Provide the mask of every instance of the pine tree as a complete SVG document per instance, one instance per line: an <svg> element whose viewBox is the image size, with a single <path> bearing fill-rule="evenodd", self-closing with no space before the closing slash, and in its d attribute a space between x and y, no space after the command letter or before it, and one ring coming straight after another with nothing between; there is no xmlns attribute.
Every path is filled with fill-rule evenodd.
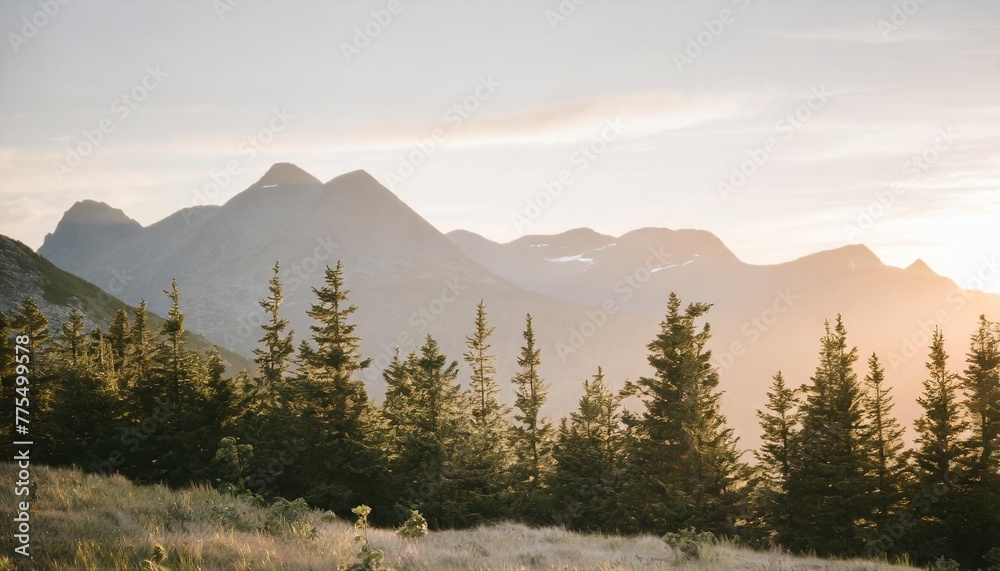
<svg viewBox="0 0 1000 571"><path fill-rule="evenodd" d="M89 350L90 336L86 331L83 314L79 309L73 307L66 322L62 325L51 350L50 368L53 378L47 412L40 424L48 450L45 461L56 465L82 464L90 465L107 457L112 448L119 411L115 388L116 380L113 373L101 369L96 353Z"/></svg>
<svg viewBox="0 0 1000 571"><path fill-rule="evenodd" d="M131 370L130 374L132 378L129 383L133 385L139 382L148 382L154 351L154 336L148 327L147 303L143 298L134 310L134 321L130 331L131 340L129 353L127 357Z"/></svg>
<svg viewBox="0 0 1000 571"><path fill-rule="evenodd" d="M954 559L962 557L955 547L956 537L963 533L960 494L957 486L968 477L962 465L967 458L962 436L970 427L960 400L960 382L958 376L948 370L948 355L944 347L944 334L937 327L933 334L927 364L928 376L923 382L923 392L917 400L924 413L915 421L916 447L914 454L916 479L914 497L918 498L914 503L919 519L915 529L913 550L918 560L928 560L942 556Z"/></svg>
<svg viewBox="0 0 1000 571"><path fill-rule="evenodd" d="M959 506L955 511L961 518L957 525L962 530L954 536L957 550L968 555L960 560L968 567L985 568L989 565L984 556L991 548L1000 547L1000 455L1000 323L991 323L981 314L977 330L973 333L966 359L967 365L961 380L966 396L963 405L969 419L971 431L964 444L968 454L964 463L968 471L968 479L958 483Z"/></svg>
<svg viewBox="0 0 1000 571"><path fill-rule="evenodd" d="M126 309L118 309L114 315L109 327L109 341L111 348L115 371L121 371L128 352L130 343L130 326L128 320L128 313Z"/></svg>
<svg viewBox="0 0 1000 571"><path fill-rule="evenodd" d="M806 397L802 407L803 417L799 452L787 483L788 499L796 508L782 541L785 545L796 551L813 550L822 554L843 554L860 553L868 530L865 523L871 521L871 505L868 498L872 487L867 475L871 469L864 431L863 390L852 367L858 358L856 347L848 348L846 329L839 314L833 327L826 322L819 363L809 385L803 388ZM800 506L811 506L807 511Z"/></svg>
<svg viewBox="0 0 1000 571"><path fill-rule="evenodd" d="M923 409L923 414L915 423L917 449L915 455L918 476L924 484L948 483L954 475L952 471L961 469L960 464L965 452L960 436L970 427L961 406L958 375L949 372L947 362L948 356L944 348L944 336L940 329L936 328L932 338L929 360L926 364L929 376L923 383L923 392L917 401Z"/></svg>
<svg viewBox="0 0 1000 571"><path fill-rule="evenodd" d="M619 502L620 474L619 466L623 451L624 433L621 410L622 396L612 393L605 383L603 370L599 367L592 379L584 380L584 391L577 410L561 420L553 453L556 464L549 482L556 508L554 522L570 528L593 531L619 531L625 524L625 515Z"/></svg>
<svg viewBox="0 0 1000 571"><path fill-rule="evenodd" d="M31 356L32 370L34 376L37 380L44 370L43 364L44 358L43 354L51 339L48 328L49 323L47 318L42 314L36 301L32 298L27 298L21 302L18 314L14 318L12 322L15 333L19 335L27 335L29 341L26 345Z"/></svg>
<svg viewBox="0 0 1000 571"><path fill-rule="evenodd" d="M645 405L641 417L628 417L634 433L631 448L632 473L629 478L629 509L640 528L674 530L689 527L716 533L734 533L732 524L741 496L741 484L748 476L746 467L740 462L735 437L719 410L718 371L711 363L711 351L705 348L712 334L707 323L699 331L695 324L710 308L710 304L692 303L682 312L680 299L672 292L668 304L668 312L658 335L648 346L648 360L656 376L641 378L630 387Z"/></svg>
<svg viewBox="0 0 1000 571"><path fill-rule="evenodd" d="M519 424L514 426L511 434L515 463L512 470L515 481L515 502L520 510L528 517L540 517L539 490L542 476L547 474L551 464L551 448L553 437L553 430L550 420L541 416L541 409L547 400L549 387L540 376L538 369L540 365L540 349L536 348L531 314L526 315L526 327L523 333L524 342L517 363L520 368L511 381L515 386L515 411L514 418Z"/></svg>
<svg viewBox="0 0 1000 571"><path fill-rule="evenodd" d="M294 352L294 332L283 335L289 323L287 319L279 317L279 310L284 300L279 274L279 265L276 261L273 270L273 275L269 283L269 295L258 303L268 316L268 321L260 326L264 331L264 335L259 342L263 347L253 349L259 373L258 378L258 392L263 399L266 395L268 400L273 399L275 387L282 383L289 365L289 358Z"/></svg>
<svg viewBox="0 0 1000 571"><path fill-rule="evenodd" d="M798 507L789 505L786 487L797 452L796 448L800 419L800 403L797 391L787 386L780 371L772 377L772 383L767 393L766 410L758 410L757 414L762 431L762 443L759 450L754 453L763 476L761 506L762 516L769 529L782 534L787 528L789 511Z"/></svg>
<svg viewBox="0 0 1000 571"><path fill-rule="evenodd" d="M69 315L67 322L62 325L54 347L54 354L60 360L73 368L83 366L88 357L88 345L87 334L83 314L78 308L72 308Z"/></svg>
<svg viewBox="0 0 1000 571"><path fill-rule="evenodd" d="M461 469L467 481L467 485L478 491L470 510L484 520L495 519L503 514L505 505L500 496L506 485L506 473L509 463L509 447L507 436L510 430L506 417L510 410L496 399L500 389L495 378L495 356L490 351L489 339L496 329L489 325L484 304L481 300L477 307L473 334L466 337L467 350L464 355L464 359L471 369L470 385L466 397L471 406L471 429L461 461Z"/></svg>
<svg viewBox="0 0 1000 571"><path fill-rule="evenodd" d="M1000 323L992 323L987 320L984 314L979 317L979 325L972 337L966 360L968 364L961 379L962 384L968 397L964 404L969 414L972 432L967 444L974 457L973 467L975 472L986 474L997 474L1000 469Z"/></svg>
<svg viewBox="0 0 1000 571"><path fill-rule="evenodd" d="M396 507L401 518L412 509L420 510L433 527L452 527L466 522L470 493L462 487L462 475L457 464L461 444L468 436L467 401L462 397L460 385L457 381L458 365L456 361L449 362L433 338L427 335L419 353L412 359L407 359L405 369L408 375L406 407L402 415L394 416L393 427L397 438L395 459L391 466L393 474L398 478L401 503Z"/></svg>
<svg viewBox="0 0 1000 571"><path fill-rule="evenodd" d="M874 489L871 494L874 523L880 528L886 526L897 512L903 499L906 464L903 454L904 444L902 439L903 429L892 413L894 406L890 387L885 384L884 371L877 356L873 352L868 361L868 372L865 378L865 393L863 405L865 415L866 431L865 437L869 445L873 466Z"/></svg>
<svg viewBox="0 0 1000 571"><path fill-rule="evenodd" d="M363 382L356 378L356 373L367 367L371 361L360 357L359 340L355 333L356 325L349 321L356 308L348 303L348 290L344 289L343 269L339 260L334 268L326 267L323 286L312 290L318 299L307 312L317 323L310 327L315 348L303 340L298 357L300 365L297 376L286 383L287 388L280 397L291 406L288 442L302 452L292 462L270 457L282 450L261 450L258 456L263 468L276 459L284 469L278 483L289 497L303 497L315 505L338 512L345 512L364 498L370 497L367 491L377 489L378 481L372 475L378 469L366 443L375 428L373 409Z"/></svg>

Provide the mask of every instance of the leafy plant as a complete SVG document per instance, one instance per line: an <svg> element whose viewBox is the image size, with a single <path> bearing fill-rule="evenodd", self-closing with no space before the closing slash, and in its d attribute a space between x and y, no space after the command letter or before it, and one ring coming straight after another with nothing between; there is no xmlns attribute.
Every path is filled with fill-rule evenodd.
<svg viewBox="0 0 1000 571"><path fill-rule="evenodd" d="M663 537L664 542L684 559L699 559L706 553L705 548L717 543L717 538L710 532L700 532L692 527L681 529L677 532L668 532Z"/></svg>
<svg viewBox="0 0 1000 571"><path fill-rule="evenodd" d="M380 550L372 550L368 538L368 518L372 509L366 505L360 505L351 510L358 518L354 525L355 529L354 540L360 543L361 547L358 556L358 562L349 565L345 564L338 567L339 571L394 571L394 569L380 565L384 557L384 552Z"/></svg>
<svg viewBox="0 0 1000 571"><path fill-rule="evenodd" d="M428 525L426 520L418 510L411 510L409 517L397 531L397 535L407 539L416 539L426 536L428 532Z"/></svg>

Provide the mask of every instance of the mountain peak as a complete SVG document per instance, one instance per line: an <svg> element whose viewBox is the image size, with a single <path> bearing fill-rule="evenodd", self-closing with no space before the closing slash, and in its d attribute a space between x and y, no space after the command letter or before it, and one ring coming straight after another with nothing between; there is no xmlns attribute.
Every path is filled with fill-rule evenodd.
<svg viewBox="0 0 1000 571"><path fill-rule="evenodd" d="M325 186L331 187L340 185L363 186L372 186L385 187L369 173L362 169L357 169L337 176L325 183Z"/></svg>
<svg viewBox="0 0 1000 571"><path fill-rule="evenodd" d="M111 225L130 225L139 226L138 222L130 218L121 210L102 202L88 199L74 203L64 214L60 224Z"/></svg>
<svg viewBox="0 0 1000 571"><path fill-rule="evenodd" d="M318 186L322 185L321 181L299 167L291 163L284 162L274 164L270 168L254 186L262 187L279 186L292 186L305 187Z"/></svg>
<svg viewBox="0 0 1000 571"><path fill-rule="evenodd" d="M937 276L938 274L931 268L921 259L917 259L905 269L909 272L921 275L926 275Z"/></svg>

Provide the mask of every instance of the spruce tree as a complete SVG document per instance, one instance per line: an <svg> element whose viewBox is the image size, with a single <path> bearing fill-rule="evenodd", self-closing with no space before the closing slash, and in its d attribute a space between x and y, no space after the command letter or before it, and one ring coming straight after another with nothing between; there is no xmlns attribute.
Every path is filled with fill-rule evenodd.
<svg viewBox="0 0 1000 571"><path fill-rule="evenodd" d="M915 421L916 447L914 454L916 480L913 495L916 499L913 503L918 517L912 550L918 561L924 562L940 557L964 559L955 544L958 536L967 532L962 529L961 496L959 486L969 477L964 465L967 457L962 435L970 428L961 401L961 385L958 375L949 370L944 335L937 327L933 334L927 364L927 377L923 382L923 391L917 400L924 413Z"/></svg>
<svg viewBox="0 0 1000 571"><path fill-rule="evenodd" d="M506 419L509 409L497 400L500 389L495 378L495 355L491 353L489 339L496 329L488 324L484 302L480 301L477 307L473 334L466 337L467 350L462 357L471 370L469 388L466 397L471 406L471 426L461 463L467 485L478 491L470 510L484 520L498 518L504 513L504 506L501 495L507 483L506 471L510 462L508 436L510 429Z"/></svg>
<svg viewBox="0 0 1000 571"><path fill-rule="evenodd" d="M89 346L83 314L79 309L74 307L70 312L67 322L62 325L54 346L54 354L64 363L73 368L84 365L84 361L88 358L88 352Z"/></svg>
<svg viewBox="0 0 1000 571"><path fill-rule="evenodd" d="M300 344L298 373L281 398L290 405L291 423L288 430L290 444L301 452L291 461L278 459L283 472L278 478L284 494L294 497L303 497L315 505L340 513L359 503L378 482L371 476L378 468L366 443L374 426L373 408L363 383L355 375L370 364L370 360L361 358L355 324L349 320L357 308L347 302L349 290L345 289L342 264L338 261L334 268L326 267L323 286L312 289L317 299L307 313L317 324L310 326L314 347L305 341ZM258 458L265 467L272 459L262 450Z"/></svg>
<svg viewBox="0 0 1000 571"><path fill-rule="evenodd" d="M698 330L696 323L710 308L709 304L691 303L682 311L679 297L671 292L668 303L668 311L658 335L648 346L648 360L655 373L653 377L643 377L630 387L645 405L641 416L628 418L633 430L629 484L629 509L639 527L646 529L674 530L691 527L716 533L734 533L733 522L741 499L742 485L748 475L746 467L740 461L735 438L719 408L718 371L711 363L711 352L706 346L711 336L710 326L706 323Z"/></svg>
<svg viewBox="0 0 1000 571"><path fill-rule="evenodd" d="M772 378L772 383L767 393L767 402L764 410L758 410L757 414L762 431L762 443L759 449L754 452L762 476L760 506L761 514L769 530L773 532L783 533L787 528L789 511L800 507L791 505L788 500L786 487L797 452L796 448L800 419L800 403L797 391L787 386L780 370Z"/></svg>
<svg viewBox="0 0 1000 571"><path fill-rule="evenodd" d="M48 320L40 310L38 304L35 299L29 297L22 301L18 312L12 320L13 329L16 335L28 335L27 347L31 356L32 372L37 380L44 370L44 350L51 340L48 328L49 324Z"/></svg>
<svg viewBox="0 0 1000 571"><path fill-rule="evenodd" d="M261 347L253 349L254 359L258 369L258 384L257 391L261 400L272 400L277 387L282 383L289 365L289 358L294 352L294 332L290 331L286 336L284 332L288 325L288 320L279 316L279 311L284 299L279 276L280 265L276 262L273 268L273 275L269 283L269 295L258 303L267 315L267 322L261 325L265 335L259 340Z"/></svg>
<svg viewBox="0 0 1000 571"><path fill-rule="evenodd" d="M578 409L560 422L553 454L556 464L548 484L554 500L554 521L569 528L592 531L619 531L625 524L625 515L619 501L621 471L619 467L623 451L624 431L621 406L622 396L612 393L605 383L603 370L599 366L597 372L591 379L584 380L584 393L579 402Z"/></svg>
<svg viewBox="0 0 1000 571"><path fill-rule="evenodd" d="M539 503L539 488L542 476L546 475L551 465L551 448L553 436L553 428L549 420L541 416L541 409L547 400L549 387L541 377L538 369L540 365L540 350L536 347L531 314L527 314L523 337L525 341L517 361L520 369L512 379L515 389L515 410L514 418L517 423L513 428L511 436L515 461L512 471L515 482L515 508L529 518L541 517L544 508Z"/></svg>
<svg viewBox="0 0 1000 571"><path fill-rule="evenodd" d="M406 368L409 376L405 413L396 419L394 427L397 438L395 461L391 464L393 474L398 478L401 502L396 509L402 518L413 509L419 510L433 527L453 527L465 523L468 516L469 491L463 488L458 462L461 445L468 435L467 402L463 397L460 385L457 381L458 365L456 361L449 362L433 338L428 334L419 352L413 360L408 359Z"/></svg>
<svg viewBox="0 0 1000 571"><path fill-rule="evenodd" d="M969 415L972 432L967 444L968 448L972 454L972 467L976 473L997 474L1000 469L1000 323L990 323L984 315L980 315L978 327L972 336L966 360L967 366L961 379L967 398L964 405Z"/></svg>
<svg viewBox="0 0 1000 571"><path fill-rule="evenodd" d="M827 322L821 343L820 362L808 386L803 387L805 395L799 452L787 483L788 499L795 508L782 540L785 545L796 551L815 551L821 554L859 554L870 531L871 507L869 496L872 486L868 475L871 469L864 429L863 390L852 367L857 360L857 349L848 346L846 329L839 314L833 327Z"/></svg>
<svg viewBox="0 0 1000 571"><path fill-rule="evenodd" d="M902 439L903 429L892 413L894 406L890 387L885 383L884 370L874 352L868 360L868 372L865 378L865 393L863 406L866 420L866 439L868 443L873 464L871 477L874 482L871 498L874 522L877 527L884 528L898 512L903 496L905 481L906 462L903 454L904 444Z"/></svg>
<svg viewBox="0 0 1000 571"><path fill-rule="evenodd" d="M123 308L116 311L111 321L108 334L114 366L116 372L121 370L127 355L130 343L130 327L128 319L128 311Z"/></svg>
<svg viewBox="0 0 1000 571"><path fill-rule="evenodd" d="M956 549L966 555L960 559L969 567L986 568L989 564L983 556L991 549L1000 546L1000 323L990 322L981 314L977 328L972 336L966 358L967 365L961 380L966 397L963 403L971 429L964 445L968 454L965 462L968 472L968 479L959 483L959 508L961 532L955 536Z"/></svg>

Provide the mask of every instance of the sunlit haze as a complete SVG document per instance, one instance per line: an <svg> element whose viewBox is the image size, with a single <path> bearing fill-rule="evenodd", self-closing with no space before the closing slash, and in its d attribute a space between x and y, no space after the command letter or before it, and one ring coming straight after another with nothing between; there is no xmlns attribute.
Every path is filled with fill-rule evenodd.
<svg viewBox="0 0 1000 571"><path fill-rule="evenodd" d="M212 2L208 1L68 3L37 27L38 2L7 1L0 4L0 231L37 249L71 204L87 198L110 203L146 226L186 206L223 203L253 183L275 162L293 162L322 180L364 168L441 231L464 228L498 241L586 226L613 235L642 227L697 228L715 232L744 262L773 263L851 243L865 243L887 264L906 266L918 258L964 287L1000 292L996 263L1000 229L1000 2L926 2L908 14L889 2L632 2L553 2L403 2L392 15L384 2Z"/></svg>

